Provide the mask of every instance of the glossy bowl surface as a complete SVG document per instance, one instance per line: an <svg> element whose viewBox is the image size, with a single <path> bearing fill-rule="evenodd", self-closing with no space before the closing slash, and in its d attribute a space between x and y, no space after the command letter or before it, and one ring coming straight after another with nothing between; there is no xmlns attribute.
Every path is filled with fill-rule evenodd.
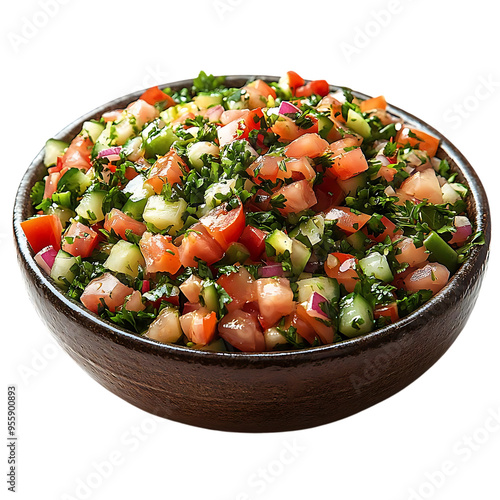
<svg viewBox="0 0 500 500"><path fill-rule="evenodd" d="M98 317L64 295L37 265L19 223L33 214L29 194L33 184L44 177L43 150L35 158L23 178L16 197L13 222L19 262L32 303L63 349L98 382L115 394L139 408L162 417L196 426L228 431L253 432L287 431L326 424L363 410L391 396L418 378L444 354L464 327L476 301L489 255L490 219L486 194L473 168L458 150L436 130L415 117L393 106L388 106L390 112L403 118L407 123L439 137L442 143L437 156L448 159L459 180L469 186L468 213L475 226L484 232L486 245L474 248L469 259L463 264L444 289L418 310L394 324L366 335L337 344L296 351L248 354L202 352L179 346L162 344L140 337ZM83 121L98 117L105 111L122 107L141 95L142 90L114 100L94 110L63 129L55 138L69 140L79 132ZM228 76L227 85L242 86L249 79L258 77L268 81L277 81L276 77L252 76ZM191 79L167 85L176 89L192 85ZM356 97L369 97L354 91Z"/></svg>

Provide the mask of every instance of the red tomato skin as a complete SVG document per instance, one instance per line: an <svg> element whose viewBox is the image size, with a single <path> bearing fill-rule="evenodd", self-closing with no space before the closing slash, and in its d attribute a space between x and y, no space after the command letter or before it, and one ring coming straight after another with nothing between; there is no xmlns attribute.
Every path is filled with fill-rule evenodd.
<svg viewBox="0 0 500 500"><path fill-rule="evenodd" d="M295 72L293 71L287 71L285 79L292 92L299 87L304 85L305 81L302 77Z"/></svg>
<svg viewBox="0 0 500 500"><path fill-rule="evenodd" d="M329 93L329 83L325 80L315 80L311 82L298 88L294 94L298 97L305 97L310 96L313 94L317 94L323 97Z"/></svg>
<svg viewBox="0 0 500 500"><path fill-rule="evenodd" d="M404 281L405 287L408 291L413 293L423 289L431 290L434 295L444 287L448 282L450 276L450 272L444 265L434 262L433 263L429 263L415 270L406 277Z"/></svg>
<svg viewBox="0 0 500 500"><path fill-rule="evenodd" d="M207 345L212 341L215 335L217 322L216 313L205 308L200 308L198 309L183 315L179 319L183 331L190 341L198 345Z"/></svg>
<svg viewBox="0 0 500 500"><path fill-rule="evenodd" d="M297 315L304 321L312 328L320 339L323 344L329 344L333 342L334 336L334 331L333 327L324 324L308 314L307 311L302 304L297 304Z"/></svg>
<svg viewBox="0 0 500 500"><path fill-rule="evenodd" d="M273 326L282 317L291 314L295 308L295 304L293 300L293 293L290 287L289 279L284 278L259 278L256 282L258 301L260 313L267 327Z"/></svg>
<svg viewBox="0 0 500 500"><path fill-rule="evenodd" d="M43 199L51 198L57 189L57 185L59 180L61 176L61 174L58 170L57 172L49 173L45 180L45 187L44 192Z"/></svg>
<svg viewBox="0 0 500 500"><path fill-rule="evenodd" d="M197 257L205 261L209 265L213 264L221 259L224 254L223 250L216 240L212 238L206 229L201 223L197 223L184 235L179 250L180 263L185 267L197 267L197 263L193 257Z"/></svg>
<svg viewBox="0 0 500 500"><path fill-rule="evenodd" d="M255 282L249 272L243 267L241 267L238 272L220 276L217 282L220 286L222 286L231 298L232 302L226 305L229 312L239 309L243 309L246 303L255 301L257 297Z"/></svg>
<svg viewBox="0 0 500 500"><path fill-rule="evenodd" d="M21 227L31 247L35 253L37 253L47 246L52 245L54 249L59 250L61 246L61 241L62 225L58 216L54 214L49 215L41 215L21 222Z"/></svg>
<svg viewBox="0 0 500 500"><path fill-rule="evenodd" d="M403 235L403 231L396 228L396 225L385 216L381 217L381 222L385 228L384 232L376 236L369 233L366 227L363 227L362 231L365 233L368 238L375 242L380 243L384 241L388 235L391 240L398 237Z"/></svg>
<svg viewBox="0 0 500 500"><path fill-rule="evenodd" d="M234 310L227 315L219 322L218 331L220 336L227 342L241 351L246 352L260 352L265 351L265 341L264 336L255 315L241 310Z"/></svg>
<svg viewBox="0 0 500 500"><path fill-rule="evenodd" d="M89 257L91 255L99 240L99 235L93 229L78 222L74 222L69 226L62 239L62 250L63 250L74 256L79 256L83 258ZM71 243L65 238L72 238L73 242Z"/></svg>
<svg viewBox="0 0 500 500"><path fill-rule="evenodd" d="M412 147L418 147L419 149L428 153L430 157L434 157L436 155L440 140L433 136L415 128L403 127L399 132L397 136L397 141L399 145L404 146L408 144ZM410 134L417 136L415 137L410 137Z"/></svg>
<svg viewBox="0 0 500 500"><path fill-rule="evenodd" d="M227 211L227 204L222 204L212 210L200 219L200 221L211 236L213 237L225 252L231 243L238 241L245 227L245 216L242 204L231 210Z"/></svg>
<svg viewBox="0 0 500 500"><path fill-rule="evenodd" d="M325 212L333 206L338 206L345 200L345 194L337 182L336 178L329 175L325 175L321 183L314 186L314 191L318 202L311 208L316 212Z"/></svg>
<svg viewBox="0 0 500 500"><path fill-rule="evenodd" d="M243 231L238 241L243 244L247 248L250 253L250 256L253 261L258 261L265 250L265 239L268 233L252 226L246 226Z"/></svg>
<svg viewBox="0 0 500 500"><path fill-rule="evenodd" d="M62 168L65 171L71 168L78 168L87 171L91 165L90 155L93 147L93 142L89 137L85 137L79 134L72 142L62 157L61 162Z"/></svg>
<svg viewBox="0 0 500 500"><path fill-rule="evenodd" d="M154 86L145 91L139 98L151 105L153 105L159 102L165 102L166 105L165 108L171 107L177 103L167 94L161 90L160 90L158 86Z"/></svg>
<svg viewBox="0 0 500 500"><path fill-rule="evenodd" d="M377 318L384 317L389 318L391 323L396 323L399 319L399 314L397 305L396 301L386 305L377 305L374 310L373 314L375 319L379 319Z"/></svg>
<svg viewBox="0 0 500 500"><path fill-rule="evenodd" d="M332 164L329 168L335 176L342 180L346 180L368 169L368 163L360 147L352 150L342 153L334 158Z"/></svg>
<svg viewBox="0 0 500 500"><path fill-rule="evenodd" d="M105 216L104 229L111 233L111 229L122 238L126 240L126 230L128 229L132 231L132 233L138 236L142 236L147 229L145 224L136 220L120 211L119 209L114 208Z"/></svg>
<svg viewBox="0 0 500 500"><path fill-rule="evenodd" d="M337 226L343 231L349 234L354 233L363 228L364 225L370 220L371 216L363 213L356 214L347 207L338 206L336 207L331 207L329 211L325 213L325 219L330 220L337 220Z"/></svg>

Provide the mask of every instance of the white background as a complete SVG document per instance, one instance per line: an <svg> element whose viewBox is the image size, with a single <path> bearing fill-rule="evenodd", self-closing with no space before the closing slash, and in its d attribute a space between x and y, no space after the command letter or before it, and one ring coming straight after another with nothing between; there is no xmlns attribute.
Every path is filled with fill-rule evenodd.
<svg viewBox="0 0 500 500"><path fill-rule="evenodd" d="M82 114L115 97L151 85L193 77L201 69L216 74L281 74L292 69L310 80L320 78L374 95L384 94L390 102L422 118L446 135L468 158L486 185L494 217L499 214L498 175L498 131L500 83L498 23L491 1L386 0L347 2L237 0L173 2L124 0L120 2L53 0L26 1L2 3L0 19L2 143L1 188L2 336L2 416L5 412L7 384L18 385L18 498L25 499L168 499L234 500L239 499L371 499L376 500L500 498L500 431L498 295L495 284L499 274L498 238L492 239L493 255L479 300L466 328L446 355L418 381L388 400L348 419L318 428L291 433L250 435L209 431L151 417L106 391L82 371L54 342L30 305L15 259L11 230L11 212L17 185L30 162L48 138ZM0 460L6 465L8 451L3 445Z"/></svg>

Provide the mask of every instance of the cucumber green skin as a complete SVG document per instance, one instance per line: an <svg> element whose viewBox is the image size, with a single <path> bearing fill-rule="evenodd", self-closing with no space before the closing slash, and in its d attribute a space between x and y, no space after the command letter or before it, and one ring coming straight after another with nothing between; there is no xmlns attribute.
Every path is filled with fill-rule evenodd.
<svg viewBox="0 0 500 500"><path fill-rule="evenodd" d="M458 256L457 252L440 237L436 232L432 231L424 241L424 245L430 253L429 260L445 265L453 274L458 269Z"/></svg>
<svg viewBox="0 0 500 500"><path fill-rule="evenodd" d="M214 284L207 286L202 289L201 295L204 301L205 305L208 310L216 312L218 315L219 309L219 302L218 295L216 289Z"/></svg>
<svg viewBox="0 0 500 500"><path fill-rule="evenodd" d="M72 282L75 276L71 271L71 267L76 263L76 257L74 257L68 253L62 250L59 250L55 258L54 263L52 267L50 275L53 280L60 286L64 288L66 285L65 278L68 282Z"/></svg>
<svg viewBox="0 0 500 500"><path fill-rule="evenodd" d="M131 198L129 198L122 208L123 212L138 221L142 221L142 215L147 202L147 197L138 200L134 200Z"/></svg>
<svg viewBox="0 0 500 500"><path fill-rule="evenodd" d="M368 276L372 276L380 280L388 283L392 281L394 277L390 268L386 257L382 255L377 252L374 252L363 258L359 260L359 265L364 273Z"/></svg>
<svg viewBox="0 0 500 500"><path fill-rule="evenodd" d="M69 191L65 191L59 193L57 192L52 195L52 201L58 205L62 206L63 207L70 208L72 207L71 200L71 192Z"/></svg>
<svg viewBox="0 0 500 500"><path fill-rule="evenodd" d="M305 267L311 256L311 250L302 243L292 238L292 248L291 257L292 271L295 276L300 275L303 271Z"/></svg>
<svg viewBox="0 0 500 500"><path fill-rule="evenodd" d="M71 168L66 171L58 181L58 186L64 186L68 191L75 192L81 196L90 185L91 181L89 177L81 170L77 168Z"/></svg>
<svg viewBox="0 0 500 500"><path fill-rule="evenodd" d="M371 134L371 130L370 126L362 116L358 113L351 109L349 109L346 122L349 128L353 130L364 138L368 138Z"/></svg>
<svg viewBox="0 0 500 500"><path fill-rule="evenodd" d="M337 182L344 193L348 196L355 196L357 192L358 188L365 187L367 184L367 177L365 173L361 173L351 178L346 180L342 180L338 179Z"/></svg>
<svg viewBox="0 0 500 500"><path fill-rule="evenodd" d="M243 264L250 256L248 249L241 243L237 242L233 242L227 249L223 258L220 262L221 265L231 265L237 263Z"/></svg>
<svg viewBox="0 0 500 500"><path fill-rule="evenodd" d="M282 231L277 229L267 236L265 241L276 250L276 254L283 254L287 251L292 252L292 248L293 244L292 240Z"/></svg>
<svg viewBox="0 0 500 500"><path fill-rule="evenodd" d="M373 315L373 310L367 301L359 294L353 293L343 298L340 303L339 330L342 334L350 338L356 337L371 332L374 326ZM363 323L356 325L359 327L357 328L353 326L353 322L358 319L362 319Z"/></svg>
<svg viewBox="0 0 500 500"><path fill-rule="evenodd" d="M99 136L103 132L105 125L101 123L94 121L90 120L85 122L82 127L82 132L86 132L94 144L96 142Z"/></svg>
<svg viewBox="0 0 500 500"><path fill-rule="evenodd" d="M355 249L359 251L361 251L365 249L365 243L367 239L366 235L361 231L357 231L346 238L347 242Z"/></svg>
<svg viewBox="0 0 500 500"><path fill-rule="evenodd" d="M333 123L328 117L324 116L320 116L318 119L318 133L323 139L327 139L327 137L334 125Z"/></svg>
<svg viewBox="0 0 500 500"><path fill-rule="evenodd" d="M175 134L172 129L168 127L164 127L156 134L147 138L145 141L145 158L153 158L157 156L163 156L169 151L171 146L178 138Z"/></svg>

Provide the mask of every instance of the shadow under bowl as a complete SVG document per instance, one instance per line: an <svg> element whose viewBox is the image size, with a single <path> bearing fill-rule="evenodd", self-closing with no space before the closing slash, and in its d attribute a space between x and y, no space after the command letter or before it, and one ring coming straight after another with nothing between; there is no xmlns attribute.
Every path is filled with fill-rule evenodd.
<svg viewBox="0 0 500 500"><path fill-rule="evenodd" d="M29 196L32 186L45 175L42 150L29 167L20 184L15 202L13 224L19 262L32 303L61 346L82 368L107 389L132 404L155 415L192 425L213 429L244 432L275 432L313 427L338 420L370 407L401 390L429 369L448 349L466 324L477 298L489 255L490 219L487 198L481 182L464 156L441 134L417 118L390 105L388 111L403 118L405 122L442 139L438 156L448 160L459 181L464 183L471 189L467 199L468 214L476 228L484 232L486 243L473 249L469 258L454 275L447 286L416 311L396 323L363 336L335 344L295 351L247 354L203 352L180 346L163 344L138 336L100 318L65 296L37 265L20 225L22 221L34 214ZM123 107L143 93L135 92L99 107L62 130L55 138L68 141L79 132L83 121L99 117L105 111ZM237 87L245 84L251 76L232 76L227 78L228 85ZM167 85L173 89L192 85L192 79ZM278 81L275 77L258 77L268 81ZM353 92L357 97L368 98L364 94Z"/></svg>

